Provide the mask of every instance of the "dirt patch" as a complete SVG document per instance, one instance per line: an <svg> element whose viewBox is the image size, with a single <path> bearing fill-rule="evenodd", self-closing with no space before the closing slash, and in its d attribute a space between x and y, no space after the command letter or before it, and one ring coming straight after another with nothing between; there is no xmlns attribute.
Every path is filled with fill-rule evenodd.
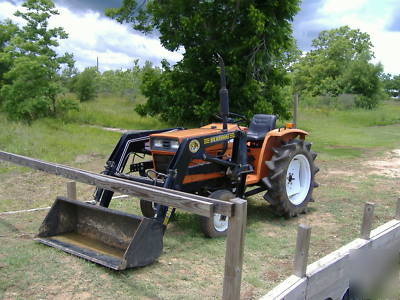
<svg viewBox="0 0 400 300"><path fill-rule="evenodd" d="M95 161L96 159L103 158L103 156L99 154L80 154L82 155L77 155L75 159L75 163L87 163Z"/></svg>
<svg viewBox="0 0 400 300"><path fill-rule="evenodd" d="M400 178L400 149L396 149L396 150L391 151L386 154L379 160L374 160L368 161L364 164L369 167L371 167L374 169L369 173L388 177L393 178Z"/></svg>
<svg viewBox="0 0 400 300"><path fill-rule="evenodd" d="M352 170L340 170L337 169L333 170L329 170L327 173L329 174L327 175L344 176L352 176L356 173Z"/></svg>
<svg viewBox="0 0 400 300"><path fill-rule="evenodd" d="M310 214L302 215L301 218L301 223L305 223L312 227L315 227L330 228L336 224L335 219L333 215L329 213L321 213L319 214Z"/></svg>
<svg viewBox="0 0 400 300"><path fill-rule="evenodd" d="M119 128L106 127L95 125L81 125L85 127L89 127L101 129L107 131L122 133L125 133L129 131L130 130Z"/></svg>

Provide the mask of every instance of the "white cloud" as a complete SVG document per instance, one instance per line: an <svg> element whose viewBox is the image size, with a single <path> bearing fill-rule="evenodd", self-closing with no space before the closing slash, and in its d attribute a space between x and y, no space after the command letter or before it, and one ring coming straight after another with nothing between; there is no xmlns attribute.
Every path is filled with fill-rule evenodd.
<svg viewBox="0 0 400 300"><path fill-rule="evenodd" d="M4 19L8 18L16 22L20 21L18 20L20 19L14 16L13 15L16 10L20 8L20 7L8 2L0 2L0 19Z"/></svg>
<svg viewBox="0 0 400 300"><path fill-rule="evenodd" d="M366 4L368 0L327 0L324 4L321 9L321 12L326 13L337 13L346 12L358 9Z"/></svg>
<svg viewBox="0 0 400 300"><path fill-rule="evenodd" d="M96 65L96 58L99 57L100 65L102 70L130 67L134 59L140 58L142 64L146 59L158 64L164 57L172 63L179 61L182 57L181 53L172 53L163 48L158 39L144 36L134 32L125 25L120 24L93 11L88 11L78 14L65 7L58 7L60 14L52 19L50 25L55 26L62 26L69 34L69 39L60 42L60 52L72 52L75 57L77 66L81 69L88 66ZM393 21L393 14L399 0L305 0L303 6L309 5L311 12L305 14L299 13L300 19L294 23L296 36L303 47L321 30L334 28L345 25L359 29L370 34L373 43L375 47L376 62L381 61L386 71L395 74L400 74L400 61L398 57L398 49L400 49L400 32L387 31L388 24ZM17 18L12 15L19 7L11 3L0 0L0 19L9 18L15 21L21 21Z"/></svg>
<svg viewBox="0 0 400 300"><path fill-rule="evenodd" d="M369 34L373 44L376 58L373 62L380 62L383 64L385 71L394 74L400 74L400 61L398 58L398 49L400 49L400 32L391 32L387 30L388 24L392 19L393 13L399 2L393 0L325 0L324 2L316 12L312 18L298 23L304 28L303 33L308 29L311 33L313 28L326 29L336 28L342 26L347 25L354 29L358 29Z"/></svg>
<svg viewBox="0 0 400 300"><path fill-rule="evenodd" d="M155 63L159 63L163 58L167 58L170 62L178 62L181 58L181 54L176 52L172 53L163 48L158 39L150 38L130 31L127 27L107 18L101 16L98 12L88 11L82 14L76 14L66 8L59 8L60 15L54 17L50 24L54 26L62 26L69 34L69 38L60 42L60 50L73 52L76 58L78 67L81 68L90 65L95 65L97 56L99 59L101 69L124 68L131 66L134 59L140 58L142 62L149 60Z"/></svg>
<svg viewBox="0 0 400 300"><path fill-rule="evenodd" d="M149 60L158 65L163 58L173 63L177 62L182 58L182 54L178 52L171 52L162 47L158 39L144 36L130 30L126 25L122 25L112 20L102 16L97 12L89 11L79 14L75 13L67 8L61 7L57 7L60 13L59 15L51 17L49 24L52 27L62 26L69 35L68 39L60 41L60 46L58 50L60 53L69 52L73 53L76 61L76 66L81 70L86 67L95 65L98 56L101 70L115 69L120 68L127 68L132 66L134 60L139 58L142 64L145 60ZM20 19L13 16L14 12L21 7L8 2L0 2L0 19L11 18L13 21L21 23Z"/></svg>

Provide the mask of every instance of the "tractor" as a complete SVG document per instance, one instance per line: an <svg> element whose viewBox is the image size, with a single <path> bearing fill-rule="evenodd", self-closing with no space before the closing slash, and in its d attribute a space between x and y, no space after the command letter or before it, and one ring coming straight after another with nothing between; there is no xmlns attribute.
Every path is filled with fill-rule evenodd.
<svg viewBox="0 0 400 300"><path fill-rule="evenodd" d="M106 164L104 174L134 181L200 195L226 201L235 197L243 198L262 193L264 198L273 208L275 213L281 216L292 217L306 212L308 203L314 201L312 197L313 188L317 187L314 177L319 169L313 164L317 154L311 150L311 143L304 140L308 133L295 127L294 123L287 123L283 128L276 128L276 115L255 114L247 127L239 125L247 121L244 116L229 112L229 96L226 84L224 62L219 55L221 77L219 122L192 129L176 128L124 133L120 139ZM201 217L200 222L202 230L207 237L217 237L226 235L228 226L228 218L216 213L213 218ZM153 218L166 224L174 212L174 209L140 199L140 207L144 217ZM95 200L100 206L108 207L114 192L98 189L95 194Z"/></svg>
<svg viewBox="0 0 400 300"><path fill-rule="evenodd" d="M313 201L312 194L314 188L318 186L314 178L319 169L313 164L317 154L311 150L311 143L305 141L308 132L295 128L295 124L289 123L282 127L276 128L276 115L254 114L247 127L241 125L247 121L244 116L229 112L229 95L227 91L223 59L219 57L221 77L219 122L209 124L199 128L187 129L178 127L156 130L130 131L122 135L106 163L103 174L131 181L228 201L234 197L245 198L264 192L264 198L279 216L292 217L306 212L308 203ZM148 265L154 261L162 252L162 239L168 223L176 209L140 199L140 206L143 216L129 214L108 208L113 197L113 192L102 188L96 188L94 195L96 205L70 199L57 199L40 227L37 241L62 250L116 270ZM227 235L229 221L227 216L216 213L211 217L200 217L201 229L207 237L213 238Z"/></svg>

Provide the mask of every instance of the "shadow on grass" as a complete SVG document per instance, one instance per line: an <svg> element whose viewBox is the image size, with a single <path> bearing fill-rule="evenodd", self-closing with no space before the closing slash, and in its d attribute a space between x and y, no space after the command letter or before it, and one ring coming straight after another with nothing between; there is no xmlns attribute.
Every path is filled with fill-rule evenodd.
<svg viewBox="0 0 400 300"><path fill-rule="evenodd" d="M279 225L290 222L290 219L287 219L281 216L277 216L274 212L272 206L265 201L261 200L249 199L247 207L247 226L249 227L255 224L260 223L270 223L273 225ZM174 226L173 227L172 232L177 233L189 234L192 236L197 236L202 237L199 221L200 217L196 215L182 212L176 212L171 222ZM316 209L309 206L308 213L312 213L316 211Z"/></svg>

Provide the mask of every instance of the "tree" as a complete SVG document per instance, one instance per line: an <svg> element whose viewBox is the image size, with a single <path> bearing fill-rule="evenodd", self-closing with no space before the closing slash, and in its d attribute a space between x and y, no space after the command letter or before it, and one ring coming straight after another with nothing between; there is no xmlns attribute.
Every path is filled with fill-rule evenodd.
<svg viewBox="0 0 400 300"><path fill-rule="evenodd" d="M24 120L29 122L37 118L56 114L58 107L65 109L68 107L63 99L60 106L58 96L62 90L58 73L62 65L73 65L72 54L57 55L55 49L59 44L58 39L66 39L68 35L65 32L61 27L53 28L48 28L48 19L53 15L59 14L54 8L54 3L49 0L26 0L22 6L26 8L26 12L17 11L15 15L25 20L26 25L16 32L9 42L0 56L0 62L11 62L9 71L4 74L5 79L10 81L1 88L1 93L4 103L4 107L10 118Z"/></svg>
<svg viewBox="0 0 400 300"><path fill-rule="evenodd" d="M121 22L132 23L134 28L146 34L157 33L163 46L172 52L184 48L183 59L173 66L163 61L161 75L150 71L144 76L143 93L149 100L137 109L141 114L160 115L162 119L174 123L197 123L209 121L218 109L218 100L219 81L217 53L221 55L225 61L231 100L231 110L250 116L256 113L275 113L284 118L288 116L288 100L281 87L289 82L286 72L287 53L295 49L292 37L291 22L293 17L299 9L299 0L242 1L238 0L212 1L145 1L125 0L121 8L107 9L106 14Z"/></svg>
<svg viewBox="0 0 400 300"><path fill-rule="evenodd" d="M124 97L128 97L133 100L139 92L140 85L141 81L141 75L142 71L139 65L139 60L135 60L133 67L126 70L109 70L102 73L99 79L99 91L103 93L107 93Z"/></svg>
<svg viewBox="0 0 400 300"><path fill-rule="evenodd" d="M62 69L60 77L61 82L62 86L68 91L71 92L73 91L73 85L75 76L77 76L79 72L77 68L73 65L68 65Z"/></svg>
<svg viewBox="0 0 400 300"><path fill-rule="evenodd" d="M15 36L19 29L17 25L11 22L13 21L9 20L6 20L4 21L0 21L0 53L4 53L4 49L8 46L11 39ZM2 85L9 82L4 78L4 74L8 72L10 69L11 65L11 61L5 60L0 60L0 90L2 86Z"/></svg>
<svg viewBox="0 0 400 300"><path fill-rule="evenodd" d="M350 29L347 25L339 28L330 30L322 31L317 38L313 40L312 45L313 49L304 56L300 58L298 63L294 67L294 85L296 90L308 93L313 96L322 95L336 96L343 93L351 93L360 95L359 105L368 108L372 108L377 105L378 98L381 93L381 86L379 78L382 71L382 65L373 65L370 61L374 56L369 35L358 30Z"/></svg>
<svg viewBox="0 0 400 300"><path fill-rule="evenodd" d="M89 67L84 69L84 71L76 75L73 79L72 87L72 91L76 93L80 101L85 101L93 99L97 96L98 84L98 72L96 67Z"/></svg>
<svg viewBox="0 0 400 300"><path fill-rule="evenodd" d="M400 75L382 74L381 79L385 92L390 96L395 98L399 98L400 96Z"/></svg>

